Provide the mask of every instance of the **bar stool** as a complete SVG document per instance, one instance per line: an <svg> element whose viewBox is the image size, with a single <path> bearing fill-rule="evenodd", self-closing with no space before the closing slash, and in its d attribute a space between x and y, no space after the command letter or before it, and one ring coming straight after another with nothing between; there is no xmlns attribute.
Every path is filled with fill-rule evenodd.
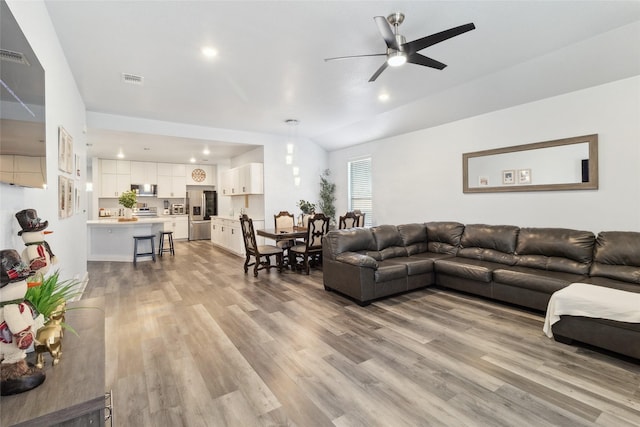
<svg viewBox="0 0 640 427"><path fill-rule="evenodd" d="M159 241L159 245L158 256L162 256L164 252L169 252L172 254L170 255L175 255L173 239L173 232L171 231L162 231L160 232ZM169 247L167 248L164 247L165 236L168 236L168 239Z"/></svg>
<svg viewBox="0 0 640 427"><path fill-rule="evenodd" d="M156 261L155 250L154 240L155 236L153 235L143 235L139 236L133 236L134 240L134 254L133 261L135 267L136 265L138 257L151 256L154 262ZM144 241L149 239L151 246L151 251L147 252L139 253L138 250L138 241Z"/></svg>

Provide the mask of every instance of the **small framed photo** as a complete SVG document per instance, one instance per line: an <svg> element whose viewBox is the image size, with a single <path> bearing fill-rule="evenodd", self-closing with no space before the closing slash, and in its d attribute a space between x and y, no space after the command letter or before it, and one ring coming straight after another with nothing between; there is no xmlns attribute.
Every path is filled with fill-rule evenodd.
<svg viewBox="0 0 640 427"><path fill-rule="evenodd" d="M58 161L58 168L62 171L68 173L73 173L73 139L65 129L61 125L59 128Z"/></svg>
<svg viewBox="0 0 640 427"><path fill-rule="evenodd" d="M67 178L66 181L67 188L66 191L66 203L65 207L66 211L66 217L70 217L74 215L75 188L75 181L71 178Z"/></svg>
<svg viewBox="0 0 640 427"><path fill-rule="evenodd" d="M486 176L479 176L478 185L482 187L483 186L488 186L489 184L489 178Z"/></svg>
<svg viewBox="0 0 640 427"><path fill-rule="evenodd" d="M518 184L531 184L531 169L520 169L518 172Z"/></svg>
<svg viewBox="0 0 640 427"><path fill-rule="evenodd" d="M503 170L502 173L502 183L506 185L514 184L515 182L515 171L513 170Z"/></svg>
<svg viewBox="0 0 640 427"><path fill-rule="evenodd" d="M67 217L67 183L68 179L64 176L60 175L58 177L58 208L59 218L62 219Z"/></svg>

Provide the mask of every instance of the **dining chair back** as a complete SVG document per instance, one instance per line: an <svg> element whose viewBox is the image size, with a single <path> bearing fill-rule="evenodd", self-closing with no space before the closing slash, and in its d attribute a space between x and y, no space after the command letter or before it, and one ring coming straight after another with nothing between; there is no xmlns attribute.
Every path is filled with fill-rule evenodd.
<svg viewBox="0 0 640 427"><path fill-rule="evenodd" d="M280 211L278 214L274 215L274 222L276 230L284 228L293 228L295 225L295 216L287 211ZM276 242L276 245L284 250L286 250L295 244L295 240L280 240Z"/></svg>
<svg viewBox="0 0 640 427"><path fill-rule="evenodd" d="M346 212L345 215L339 217L339 229L343 229L356 227L360 226L358 224L359 220L359 216L357 215L353 212Z"/></svg>
<svg viewBox="0 0 640 427"><path fill-rule="evenodd" d="M310 215L307 228L307 235L304 244L299 244L289 248L289 257L294 259L290 261L292 265L296 265L299 257L308 276L310 269L310 260L315 260L319 263L321 259L322 251L322 239L329 231L330 218L321 213Z"/></svg>
<svg viewBox="0 0 640 427"><path fill-rule="evenodd" d="M268 271L273 267L277 267L279 271L282 271L283 265L283 249L274 245L258 245L256 239L255 231L252 219L245 214L240 216L241 228L245 247L246 259L244 265L244 272L247 273L250 266L254 266L253 271L256 278L258 275L258 271L264 269ZM271 258L274 255L276 259L276 264L271 264ZM251 257L254 257L254 263L251 262Z"/></svg>
<svg viewBox="0 0 640 427"><path fill-rule="evenodd" d="M364 213L359 210L354 210L353 213L358 216L358 223L357 227L364 227L365 225L365 213Z"/></svg>
<svg viewBox="0 0 640 427"><path fill-rule="evenodd" d="M274 216L274 224L276 229L283 228L291 228L295 226L295 219L294 214L292 214L287 211L282 211L275 215Z"/></svg>

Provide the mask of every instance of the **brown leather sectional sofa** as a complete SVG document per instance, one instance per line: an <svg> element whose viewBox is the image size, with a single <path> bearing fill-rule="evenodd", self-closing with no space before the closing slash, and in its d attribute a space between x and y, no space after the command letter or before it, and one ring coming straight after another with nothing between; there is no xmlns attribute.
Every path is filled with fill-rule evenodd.
<svg viewBox="0 0 640 427"><path fill-rule="evenodd" d="M456 222L429 222L422 224L384 225L371 228L358 228L331 231L325 238L323 246L323 277L325 289L342 293L364 306L377 299L433 285L454 289L515 304L535 310L545 311L552 294L574 282L589 283L634 292L640 292L640 232L600 232L597 237L592 232L559 228L524 228L508 225L463 224ZM557 341L569 342L573 339L640 359L640 324L570 316L561 316L561 320L553 325L553 333Z"/></svg>

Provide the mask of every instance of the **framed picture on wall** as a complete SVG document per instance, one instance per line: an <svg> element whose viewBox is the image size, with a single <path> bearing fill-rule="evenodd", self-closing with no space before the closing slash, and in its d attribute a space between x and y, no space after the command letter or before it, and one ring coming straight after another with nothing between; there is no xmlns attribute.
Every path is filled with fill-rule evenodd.
<svg viewBox="0 0 640 427"><path fill-rule="evenodd" d="M72 138L64 128L60 125L59 130L58 158L58 168L62 171L68 173L73 173L73 163L74 159L73 150L73 142Z"/></svg>
<svg viewBox="0 0 640 427"><path fill-rule="evenodd" d="M515 183L515 170L503 170L502 173L502 183L506 185L513 184Z"/></svg>
<svg viewBox="0 0 640 427"><path fill-rule="evenodd" d="M80 179L81 175L81 157L77 154L76 153L74 157L75 159L74 165L75 165L74 169L74 173L75 179Z"/></svg>
<svg viewBox="0 0 640 427"><path fill-rule="evenodd" d="M75 212L76 214L80 213L81 199L80 201L81 195L81 194L78 188L78 185L74 185L74 202Z"/></svg>
<svg viewBox="0 0 640 427"><path fill-rule="evenodd" d="M74 212L75 190L75 183L74 179L67 178L66 203L65 207L66 209L66 216L69 217L73 216Z"/></svg>
<svg viewBox="0 0 640 427"><path fill-rule="evenodd" d="M64 176L60 175L58 177L58 206L59 218L62 219L67 217L67 183L68 179Z"/></svg>
<svg viewBox="0 0 640 427"><path fill-rule="evenodd" d="M518 184L531 184L531 169L520 169L518 172Z"/></svg>

